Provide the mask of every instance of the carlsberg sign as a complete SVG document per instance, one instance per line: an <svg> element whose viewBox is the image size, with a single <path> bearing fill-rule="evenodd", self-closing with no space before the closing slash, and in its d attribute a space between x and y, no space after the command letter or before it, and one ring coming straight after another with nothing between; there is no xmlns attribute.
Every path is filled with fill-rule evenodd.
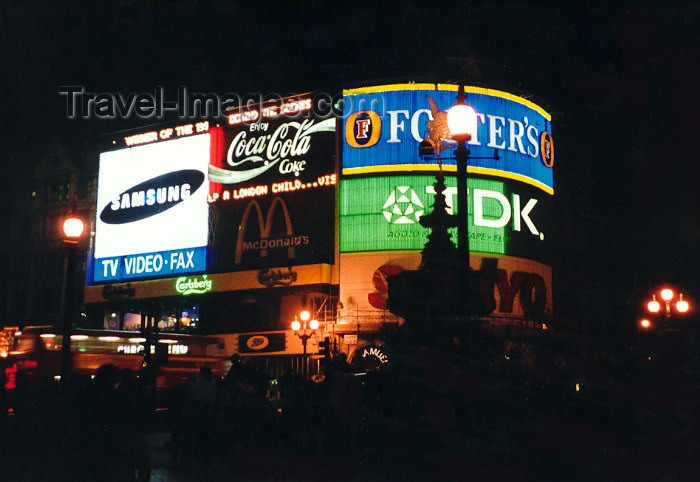
<svg viewBox="0 0 700 482"><path fill-rule="evenodd" d="M203 275L201 278L195 277L181 277L176 280L175 288L176 292L182 295L201 294L211 291L213 286L213 280L209 279L207 275Z"/></svg>

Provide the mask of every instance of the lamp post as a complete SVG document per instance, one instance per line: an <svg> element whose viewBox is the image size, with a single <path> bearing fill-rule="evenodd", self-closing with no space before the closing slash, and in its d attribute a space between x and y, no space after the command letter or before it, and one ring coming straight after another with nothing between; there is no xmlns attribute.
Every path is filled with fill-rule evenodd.
<svg viewBox="0 0 700 482"><path fill-rule="evenodd" d="M71 368L71 336L75 307L75 276L77 252L78 244L84 231L84 223L77 215L74 208L71 214L64 220L63 227L63 243L66 248L66 268L64 281L65 285L65 291L62 336L61 364L60 371L62 381L65 380Z"/></svg>
<svg viewBox="0 0 700 482"><path fill-rule="evenodd" d="M672 303L675 297L675 294L671 288L662 288L659 293L661 299L664 303L665 309L665 314L666 318L671 318L672 310L674 306L677 312L683 314L688 312L690 308L689 302L683 299L683 293L679 293L679 299L674 303ZM648 311L653 314L658 314L661 310L661 303L657 300L656 293L652 293L652 299L646 305Z"/></svg>
<svg viewBox="0 0 700 482"><path fill-rule="evenodd" d="M307 343L310 338L315 335L315 330L319 328L319 322L315 319L310 319L311 317L309 311L305 310L299 314L299 318L303 321L299 322L295 314L295 320L291 323L291 327L297 337L301 338L303 349L303 354L307 355ZM307 324L311 331L310 333L307 333ZM299 330L303 330L300 335Z"/></svg>
<svg viewBox="0 0 700 482"><path fill-rule="evenodd" d="M432 212L420 217L419 224L431 231L421 253L421 263L418 270L406 270L388 278L389 294L387 302L389 310L398 316L417 319L426 315L468 317L491 313L495 307L493 295L484 290L473 290L471 269L469 265L468 204L467 168L469 159L500 159L496 149L490 157L472 157L466 144L477 131L477 118L475 110L465 103L464 86L459 84L456 104L446 111L440 111L434 100L426 96L433 117L426 122L428 136L419 144L418 153L423 159L437 159L439 169L435 185L435 200ZM456 165L457 199L456 214L448 214L441 154L446 148L442 142L450 140L457 142L454 154ZM457 226L457 248L452 241L448 229ZM482 272L479 276L485 280L482 262Z"/></svg>
<svg viewBox="0 0 700 482"><path fill-rule="evenodd" d="M476 131L477 119L474 109L465 103L464 85L460 83L458 89L457 102L447 111L447 125L452 138L457 142L457 148L455 149L457 190L458 237L457 250L458 260L467 272L465 289L469 294L469 257L468 234L468 199L467 174L470 151L465 145Z"/></svg>

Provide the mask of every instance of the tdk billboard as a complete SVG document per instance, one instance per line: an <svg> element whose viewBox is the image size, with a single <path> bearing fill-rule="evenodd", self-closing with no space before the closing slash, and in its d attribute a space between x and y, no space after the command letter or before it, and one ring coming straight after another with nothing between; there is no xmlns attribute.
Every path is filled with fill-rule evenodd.
<svg viewBox="0 0 700 482"><path fill-rule="evenodd" d="M206 271L207 266L208 216L209 208L207 197L209 191L208 170L210 158L210 133L104 152L100 155L94 253L92 268L92 282L99 283L170 276Z"/></svg>
<svg viewBox="0 0 700 482"><path fill-rule="evenodd" d="M419 143L428 136L426 122L433 118L435 111L445 111L456 103L457 85L429 84L397 84L344 90L345 113L342 154L342 172L344 176L421 171L437 171L438 160L425 161L418 156ZM554 147L552 138L551 115L539 106L526 99L500 91L466 86L465 90L467 103L477 112L477 132L467 144L471 152L468 169L470 173L505 178L527 183L553 195L553 179ZM455 171L455 162L452 148L457 143L445 138L441 159L446 171ZM500 159L493 159L494 149Z"/></svg>

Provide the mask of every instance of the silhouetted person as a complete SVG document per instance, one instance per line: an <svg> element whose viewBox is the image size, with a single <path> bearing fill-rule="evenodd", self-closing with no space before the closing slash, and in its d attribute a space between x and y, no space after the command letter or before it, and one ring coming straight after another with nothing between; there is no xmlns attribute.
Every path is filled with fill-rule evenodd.
<svg viewBox="0 0 700 482"><path fill-rule="evenodd" d="M188 429L185 443L192 447L193 453L202 466L208 465L211 446L213 441L212 434L216 417L217 393L217 388L212 376L212 372L210 366L202 366L197 379L188 385L185 392L186 398L186 416Z"/></svg>
<svg viewBox="0 0 700 482"><path fill-rule="evenodd" d="M124 447L124 456L123 473L126 480L136 475L136 480L143 481L150 480L151 468L149 438L152 411L150 402L145 388L132 369L126 368L120 371L117 389L117 399L126 412L123 422L123 435L126 443Z"/></svg>
<svg viewBox="0 0 700 482"><path fill-rule="evenodd" d="M114 364L104 364L99 367L94 378L86 388L84 395L79 402L80 411L74 415L71 426L66 422L62 436L66 438L74 438L69 449L72 463L68 466L65 480L94 480L117 481L125 480L123 466L128 455L123 452L127 438L124 428L129 408L122 405L117 393L117 384L119 380L119 370ZM73 393L68 396L77 402Z"/></svg>

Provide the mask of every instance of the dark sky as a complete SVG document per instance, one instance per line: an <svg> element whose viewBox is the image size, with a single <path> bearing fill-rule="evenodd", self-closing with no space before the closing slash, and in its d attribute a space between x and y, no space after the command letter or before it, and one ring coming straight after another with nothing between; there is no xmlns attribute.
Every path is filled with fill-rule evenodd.
<svg viewBox="0 0 700 482"><path fill-rule="evenodd" d="M66 120L66 101L56 92L60 85L80 85L90 92L150 92L160 84L170 93L183 84L191 91L285 93L320 89L335 94L342 88L379 80L456 80L530 96L554 113L556 147L555 198L557 206L555 268L555 306L563 317L573 316L605 326L618 326L633 317L640 297L661 282L675 283L698 300L700 295L700 180L696 142L698 132L700 4L689 2L477 2L315 2L175 3L113 2L0 3L0 143L5 187L16 185L18 176L25 178L53 136L60 135L74 151L95 144L99 134L123 128L126 124L103 120Z"/></svg>

